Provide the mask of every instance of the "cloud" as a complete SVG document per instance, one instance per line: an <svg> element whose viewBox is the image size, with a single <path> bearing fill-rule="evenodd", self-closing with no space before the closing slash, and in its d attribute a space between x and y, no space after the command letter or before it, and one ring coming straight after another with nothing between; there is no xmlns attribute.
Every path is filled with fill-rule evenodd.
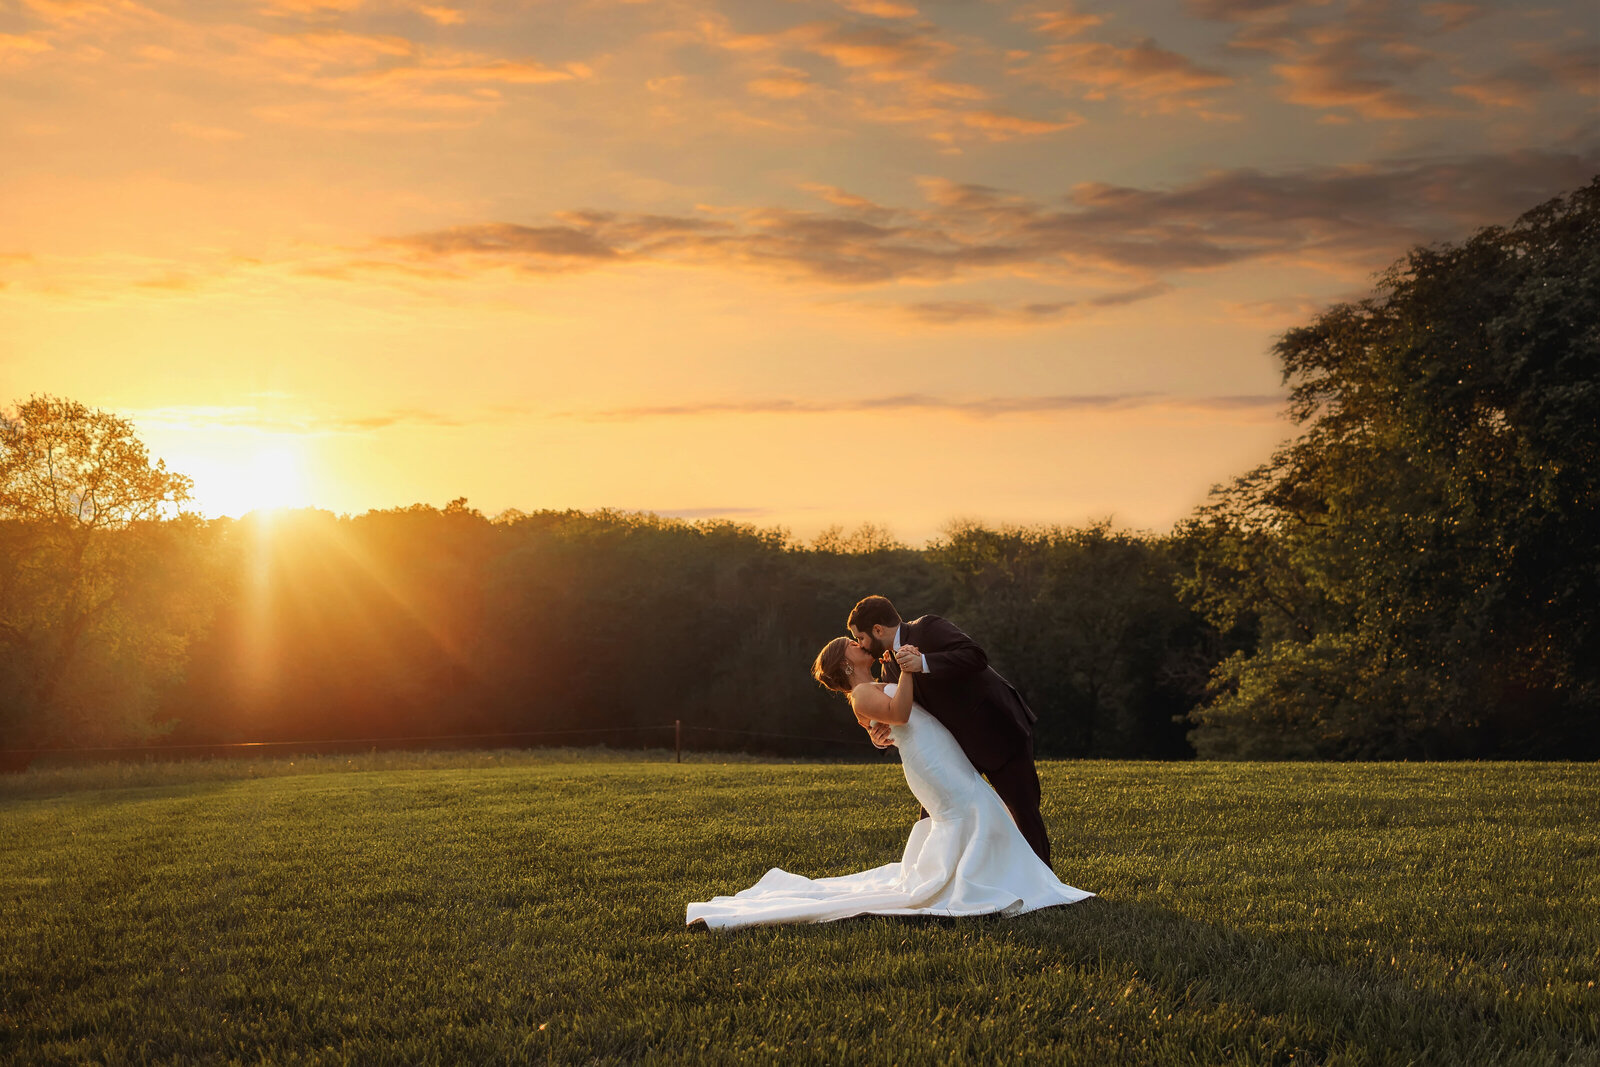
<svg viewBox="0 0 1600 1067"><path fill-rule="evenodd" d="M1235 117L1212 113L1210 92L1230 87L1236 82L1230 73L1202 66L1180 53L1162 47L1149 37L1126 44L1076 40L1082 33L1105 22L1102 15L1080 13L1069 8L1021 13L1014 20L1028 23L1035 34L1057 41L1037 53L1021 50L1008 54L1012 62L1010 73L1074 97L1092 101L1116 99L1138 114L1170 114L1186 109L1206 118Z"/></svg>
<svg viewBox="0 0 1600 1067"><path fill-rule="evenodd" d="M1080 305L1075 301L1040 302L1023 304L1005 304L989 301L961 300L916 301L898 306L901 311L916 321L937 325L953 325L974 322L990 323L1004 321L1032 324L1058 320Z"/></svg>
<svg viewBox="0 0 1600 1067"><path fill-rule="evenodd" d="M1055 136L1083 122L1079 116L1014 105L994 71L995 49L975 33L948 34L903 0L845 0L796 25L772 24L791 4L765 9L734 5L732 18L702 3L576 4L571 18L586 22L583 33L546 32L532 38L531 54L517 54L516 43L553 18L544 4L529 12L529 34L506 29L491 35L456 33L453 28L475 21L477 8L412 0L253 0L198 9L192 5L145 7L132 0L27 0L24 16L48 28L42 33L0 35L0 72L25 65L96 62L100 78L113 70L200 72L215 80L205 95L232 104L232 112L270 123L342 131L421 131L469 128L516 107L524 94L588 81L595 87L581 99L561 101L599 119L621 137L631 110L628 92L648 84L652 93L640 119L653 125L695 124L805 134L859 130L863 124L893 124L927 137L952 154L964 146ZM594 51L567 55L576 40ZM745 19L760 29L745 33ZM598 67L612 77L593 78Z"/></svg>
<svg viewBox="0 0 1600 1067"><path fill-rule="evenodd" d="M557 275L690 269L775 279L808 295L931 325L990 321L1002 324L1046 323L1159 296L1186 274L1249 264L1321 270L1346 285L1362 284L1414 245L1461 240L1479 226L1508 223L1534 204L1586 184L1600 168L1600 143L1570 151L1530 150L1491 155L1392 160L1354 166L1272 171L1234 168L1166 188L1080 183L1048 197L933 177L921 179L919 199L889 204L829 185L811 185L815 207L709 203L679 214L574 209L525 220L477 222L381 235L354 245L300 245L266 257L219 256L202 263L139 256L41 257L25 272L12 272L8 294L23 291L47 298L107 299L142 292L237 292L277 278L398 287L418 299L455 299L457 286L485 278L529 282ZM1016 278L1054 290L1031 302L986 302L929 291L930 286Z"/></svg>
<svg viewBox="0 0 1600 1067"><path fill-rule="evenodd" d="M136 424L179 430L233 429L275 434L318 435L361 434L401 426L453 428L500 420L524 414L520 409L502 408L484 412L470 418L417 408L409 408L358 414L334 414L286 411L265 411L251 405L177 405L154 408L130 410L127 414Z"/></svg>
<svg viewBox="0 0 1600 1067"><path fill-rule="evenodd" d="M856 13L886 19L904 19L917 17L920 13L916 7L898 0L838 0L841 6Z"/></svg>
<svg viewBox="0 0 1600 1067"><path fill-rule="evenodd" d="M589 70L581 64L568 64L566 69L556 69L536 63L457 55L443 61L427 59L420 63L338 75L315 74L284 79L317 91L317 97L284 105L264 105L251 109L252 114L267 121L335 130L432 130L473 126L502 107L506 96L498 86L539 86L589 77Z"/></svg>
<svg viewBox="0 0 1600 1067"><path fill-rule="evenodd" d="M367 66L389 58L412 56L418 48L410 39L391 35L367 35L335 30L322 30L291 35L275 34L264 39L258 46L258 54L276 59L282 59L313 68L329 66Z"/></svg>
<svg viewBox="0 0 1600 1067"><path fill-rule="evenodd" d="M971 419L990 419L1017 416L1050 416L1100 412L1161 411L1180 413L1230 413L1252 418L1276 418L1283 412L1287 398L1278 394L1190 395L1139 392L1135 393L996 396L962 399L919 394L904 394L844 401L810 401L787 399L718 400L589 410L539 411L523 407L497 406L462 415L420 408L402 408L362 413L334 413L290 410L280 397L269 411L254 405L180 405L126 410L127 416L141 428L183 431L233 430L276 435L363 435L400 427L451 429L532 418L551 418L589 422L618 422L657 419L788 415L807 416L863 413L900 413L954 416Z"/></svg>
<svg viewBox="0 0 1600 1067"><path fill-rule="evenodd" d="M1419 12L1430 22L1419 25L1410 9L1387 0L1352 0L1303 4L1266 0L1188 0L1187 9L1201 17L1236 25L1228 46L1238 52L1267 54L1277 58L1270 71L1278 77L1277 96L1292 104L1373 120L1409 120L1439 113L1446 109L1411 88L1419 72L1437 57L1422 41L1464 26L1482 14L1478 7L1463 3L1435 3L1424 5Z"/></svg>
<svg viewBox="0 0 1600 1067"><path fill-rule="evenodd" d="M928 34L878 25L853 25L835 24L804 27L792 39L808 52L829 58L845 68L915 68L927 66L930 62L950 56L955 50L952 46Z"/></svg>
<svg viewBox="0 0 1600 1067"><path fill-rule="evenodd" d="M1105 17L1101 15L1079 13L1070 6L1052 10L1040 11L1026 11L1014 16L1015 21L1031 24L1033 31L1044 36L1063 39L1074 37L1086 30L1104 23Z"/></svg>
<svg viewBox="0 0 1600 1067"><path fill-rule="evenodd" d="M606 265L675 264L765 274L836 287L859 287L911 281L947 281L996 275L1091 279L1101 287L1119 277L1135 281L1136 287L1100 300L1103 306L1157 295L1167 276L1251 261L1277 261L1366 276L1414 244L1459 239L1477 226L1507 222L1534 203L1587 182L1600 166L1600 144L1579 152L1521 151L1498 155L1411 160L1271 173L1250 169L1221 171L1173 188L1139 188L1084 182L1052 201L934 177L922 180L923 204L896 208L828 186L813 186L827 208L729 207L686 216L570 211L539 224L487 223L381 238L376 247L414 266L463 272L510 267L531 273L583 271ZM984 313L933 301L925 317L956 321Z"/></svg>
<svg viewBox="0 0 1600 1067"><path fill-rule="evenodd" d="M459 9L441 6L418 5L417 10L441 26L456 25L464 24L465 16Z"/></svg>
<svg viewBox="0 0 1600 1067"><path fill-rule="evenodd" d="M804 114L806 124L834 121L846 127L863 121L921 127L930 139L954 151L964 141L999 142L1058 133L1083 122L1077 115L1028 116L994 105L990 88L944 76L940 71L963 55L963 49L943 38L933 24L852 20L813 21L763 33L742 33L720 14L705 14L695 23L694 38L730 56L751 99L777 107L804 99L811 105ZM845 5L884 18L910 18L914 10L891 16L901 5L870 1ZM743 121L795 129L798 115L740 114ZM818 58L829 61L833 69L810 69Z"/></svg>
<svg viewBox="0 0 1600 1067"><path fill-rule="evenodd" d="M1416 119L1428 114L1428 109L1418 95L1397 89L1394 80L1365 73L1376 65L1352 47L1326 46L1307 53L1300 61L1274 65L1272 69L1284 82L1283 98L1289 102L1315 108L1348 108L1361 117L1371 119Z"/></svg>
<svg viewBox="0 0 1600 1067"><path fill-rule="evenodd" d="M1367 119L1414 119L1431 111L1419 96L1400 87L1403 82L1434 57L1415 42L1417 32L1383 0L1353 0L1343 18L1304 29L1299 42L1273 70L1283 81L1282 97L1290 102L1316 108L1345 108Z"/></svg>
<svg viewBox="0 0 1600 1067"><path fill-rule="evenodd" d="M610 259L621 255L617 248L601 239L598 227L616 217L591 214L575 217L596 227L587 230L574 225L533 227L510 224L490 224L460 227L402 238L386 239L385 243L396 245L434 257L448 256L461 253L514 254L534 259ZM646 230L665 231L682 230L689 222L673 220L665 227L654 227L650 216L642 216L631 223L631 234L641 234Z"/></svg>
<svg viewBox="0 0 1600 1067"><path fill-rule="evenodd" d="M29 14L48 28L42 32L56 52L29 51L36 61L94 63L99 69L120 62L140 72L161 68L202 72L222 83L207 92L221 98L240 86L250 95L234 108L269 122L342 130L419 130L470 127L501 108L516 91L590 78L592 69L578 59L549 63L526 57L460 49L393 33L354 32L329 23L366 6L386 15L409 11L423 36L459 20L456 10L395 0L365 4L350 0L280 0L256 12L272 18L263 26L225 18L185 19L127 0L92 0L71 4L55 0L27 0ZM0 36L0 69L13 50ZM196 126L176 132L216 140Z"/></svg>
<svg viewBox="0 0 1600 1067"><path fill-rule="evenodd" d="M959 48L939 37L931 25L924 23L911 28L880 22L828 20L806 22L768 33L739 33L724 16L705 15L698 24L699 35L710 44L725 50L743 53L802 53L826 58L849 70L904 70L927 69L957 54Z"/></svg>
<svg viewBox="0 0 1600 1067"><path fill-rule="evenodd" d="M1258 417L1276 417L1285 408L1286 398L1276 394L1185 396L1155 393L1126 393L1118 394L1067 394L1028 396L1000 396L964 400L917 394L906 394L849 401L800 401L788 399L761 399L646 406L558 413L563 417L592 421L634 421L648 419L724 416L827 415L888 412L956 416L978 420L1021 415L1054 415L1141 410L1212 413L1226 412Z"/></svg>
<svg viewBox="0 0 1600 1067"><path fill-rule="evenodd" d="M52 51L54 47L46 41L31 36L0 33L0 70L9 68L18 69L29 65L32 59L42 53Z"/></svg>
<svg viewBox="0 0 1600 1067"><path fill-rule="evenodd" d="M270 0L261 12L270 16L296 16L300 17L350 13L360 8L365 0Z"/></svg>
<svg viewBox="0 0 1600 1067"><path fill-rule="evenodd" d="M1487 13L1481 5L1456 2L1437 2L1423 5L1420 10L1423 15L1439 20L1439 31L1447 33L1477 20Z"/></svg>
<svg viewBox="0 0 1600 1067"><path fill-rule="evenodd" d="M397 11L412 11L442 26L459 25L464 23L465 15L459 8L428 3L423 0L270 0L259 10L261 14L271 17L324 21L353 14L361 10L390 12Z"/></svg>
<svg viewBox="0 0 1600 1067"><path fill-rule="evenodd" d="M1307 322L1327 306L1327 302L1316 300L1303 295L1293 297L1253 301L1224 301L1222 307L1226 321L1239 322L1281 330L1295 324ZM1361 294L1354 294L1350 299L1359 299Z"/></svg>
<svg viewBox="0 0 1600 1067"><path fill-rule="evenodd" d="M1541 94L1554 90L1562 90L1582 95L1600 95L1600 45L1585 44L1568 47L1527 46L1520 50L1526 55L1523 61L1502 68L1494 73L1460 83L1452 87L1452 92L1486 107L1532 109Z"/></svg>
<svg viewBox="0 0 1600 1067"><path fill-rule="evenodd" d="M1213 101L1201 93L1234 85L1233 77L1221 71L1202 67L1181 54L1159 47L1153 40L1145 39L1125 48L1102 42L1074 42L1050 46L1017 68L1017 74L1087 100L1121 99L1143 110L1167 114L1182 108L1206 109Z"/></svg>
<svg viewBox="0 0 1600 1067"><path fill-rule="evenodd" d="M1029 119L1004 112L985 109L962 111L959 117L960 124L968 128L981 131L991 140L1009 140L1013 135L1020 136L1036 135L1066 130L1082 124L1085 120L1080 115L1072 114L1055 121Z"/></svg>
<svg viewBox="0 0 1600 1067"><path fill-rule="evenodd" d="M1171 290L1172 286L1165 283L1153 283L1135 288L1102 294L1077 300L1022 302L1000 302L984 300L933 300L881 306L893 308L919 322L936 325L956 325L975 322L1035 325L1089 314L1097 309L1118 307L1157 297Z"/></svg>
<svg viewBox="0 0 1600 1067"><path fill-rule="evenodd" d="M589 77L589 67L576 62L557 69L537 62L502 59L478 53L425 49L399 39L384 39L386 51L379 52L377 38L348 43L341 34L340 47L349 50L337 59L315 50L307 50L299 43L285 56L301 63L301 70L286 69L278 73L279 81L314 92L314 98L285 105L262 105L251 110L254 115L269 121L334 129L431 129L472 125L502 105L501 87L541 86ZM323 69L364 65L367 69ZM380 58L401 60L378 65Z"/></svg>
<svg viewBox="0 0 1600 1067"><path fill-rule="evenodd" d="M204 287L206 283L201 279L177 272L172 272L159 276L140 280L133 284L141 288L180 294L194 292Z"/></svg>
<svg viewBox="0 0 1600 1067"><path fill-rule="evenodd" d="M170 128L173 132L204 141L219 142L235 141L243 138L244 134L236 130L220 127L214 127L183 121L170 123Z"/></svg>
<svg viewBox="0 0 1600 1067"><path fill-rule="evenodd" d="M1284 16L1294 5L1294 0L1185 0L1185 8L1198 17L1219 21L1238 22L1256 21Z"/></svg>
<svg viewBox="0 0 1600 1067"><path fill-rule="evenodd" d="M1153 298L1171 290L1172 286L1165 283L1153 283L1137 288L1093 297L1085 302L1095 307L1108 307L1121 306Z"/></svg>
<svg viewBox="0 0 1600 1067"><path fill-rule="evenodd" d="M776 99L792 99L815 92L816 87L805 73L800 71L789 72L785 71L750 80L747 84L747 89L754 95Z"/></svg>

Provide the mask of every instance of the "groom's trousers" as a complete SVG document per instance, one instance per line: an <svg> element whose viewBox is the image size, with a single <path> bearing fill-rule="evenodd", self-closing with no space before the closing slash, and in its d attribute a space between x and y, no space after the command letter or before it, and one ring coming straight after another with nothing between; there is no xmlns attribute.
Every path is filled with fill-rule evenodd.
<svg viewBox="0 0 1600 1067"><path fill-rule="evenodd" d="M1023 751L999 768L984 773L997 794L1006 805L1024 839L1046 865L1050 865L1050 843L1040 811L1041 789L1034 760L1033 741L1029 738ZM927 812L922 808L918 818L927 818Z"/></svg>

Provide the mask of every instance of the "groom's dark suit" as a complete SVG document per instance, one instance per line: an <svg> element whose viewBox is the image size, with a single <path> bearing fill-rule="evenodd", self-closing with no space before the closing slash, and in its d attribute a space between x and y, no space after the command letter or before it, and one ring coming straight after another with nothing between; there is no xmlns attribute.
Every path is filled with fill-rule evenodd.
<svg viewBox="0 0 1600 1067"><path fill-rule="evenodd" d="M914 700L947 727L974 765L988 779L1011 812L1024 838L1045 863L1049 863L1049 840L1039 811L1040 788L1033 757L1033 725L1037 717L1013 686L990 666L985 651L956 626L940 616L928 615L900 625L899 642L917 647L926 659L927 671L915 674ZM892 658L884 664L884 681L899 683L901 670Z"/></svg>

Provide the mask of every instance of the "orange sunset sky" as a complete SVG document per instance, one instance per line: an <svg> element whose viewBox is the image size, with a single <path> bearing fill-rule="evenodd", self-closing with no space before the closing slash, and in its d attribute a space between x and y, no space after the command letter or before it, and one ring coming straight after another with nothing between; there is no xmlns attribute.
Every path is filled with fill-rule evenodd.
<svg viewBox="0 0 1600 1067"><path fill-rule="evenodd" d="M1272 339L1330 302L1364 295L1377 272L1413 243L1460 238L1588 181L1600 168L1599 16L1591 2L1511 4L1183 0L1065 5L972 0L613 0L485 3L384 0L0 0L0 403L51 392L130 416L155 455L196 480L196 506L210 516L283 503L351 512L466 496L480 510L610 507L785 525L804 538L829 525L875 521L917 544L952 519L1076 523L1110 514L1121 524L1161 531L1288 435Z"/></svg>

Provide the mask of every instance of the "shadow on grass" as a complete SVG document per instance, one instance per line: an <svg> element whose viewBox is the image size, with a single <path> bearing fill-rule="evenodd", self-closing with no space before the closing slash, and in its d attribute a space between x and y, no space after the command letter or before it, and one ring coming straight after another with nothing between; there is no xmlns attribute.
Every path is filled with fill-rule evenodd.
<svg viewBox="0 0 1600 1067"><path fill-rule="evenodd" d="M1012 918L860 917L794 931L808 945L848 931L866 935L888 958L926 953L940 941L958 943L966 953L992 952L1006 981L1017 984L1037 1008L1035 1022L1067 1025L1081 1001L1085 985L1041 978L1058 967L1075 972L1102 993L1089 998L1088 1010L1105 1012L1105 1000L1141 1001L1144 1006L1129 1028L1155 1025L1149 1013L1181 1021L1207 1020L1224 1037L1231 1034L1245 1062L1472 1063L1600 1063L1600 1024L1592 996L1560 999L1507 985L1503 976L1487 967L1465 968L1440 958L1402 957L1406 932L1358 957L1345 938L1333 934L1320 946L1309 930L1273 938L1194 918L1148 903L1097 898ZM1477 958L1493 961L1523 950L1510 944L1484 944ZM772 937L777 927L749 932Z"/></svg>

